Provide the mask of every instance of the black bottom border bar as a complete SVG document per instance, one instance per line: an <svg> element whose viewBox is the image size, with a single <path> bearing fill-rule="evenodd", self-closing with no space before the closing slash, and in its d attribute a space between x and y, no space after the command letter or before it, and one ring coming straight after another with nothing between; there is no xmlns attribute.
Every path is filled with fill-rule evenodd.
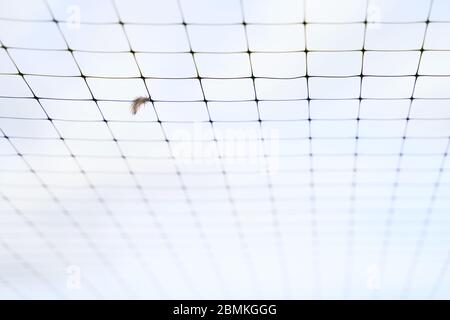
<svg viewBox="0 0 450 320"><path fill-rule="evenodd" d="M137 300L113 300L91 301L80 300L64 301L42 301L1 301L0 306L2 313L9 312L15 316L27 315L33 317L44 316L48 318L54 317L61 320L67 317L75 317L82 319L98 315L102 320L106 317L117 317L121 319L235 319L296 319L316 317L324 317L328 319L339 317L360 319L371 318L383 319L396 314L402 318L408 316L431 317L434 313L442 315L447 313L449 301L383 301L377 300L369 301L295 300Z"/></svg>

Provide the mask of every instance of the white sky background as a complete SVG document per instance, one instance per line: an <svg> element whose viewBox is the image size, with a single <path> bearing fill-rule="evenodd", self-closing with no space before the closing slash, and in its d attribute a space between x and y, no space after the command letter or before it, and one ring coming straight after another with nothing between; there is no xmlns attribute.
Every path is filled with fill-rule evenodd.
<svg viewBox="0 0 450 320"><path fill-rule="evenodd" d="M267 0L181 1L107 0L34 1L0 0L0 298L450 298L450 162L449 158L450 114L450 0L345 0L271 1ZM130 100L149 94L152 100L133 117L129 111ZM80 272L80 288L73 284ZM267 175L266 164L274 171Z"/></svg>

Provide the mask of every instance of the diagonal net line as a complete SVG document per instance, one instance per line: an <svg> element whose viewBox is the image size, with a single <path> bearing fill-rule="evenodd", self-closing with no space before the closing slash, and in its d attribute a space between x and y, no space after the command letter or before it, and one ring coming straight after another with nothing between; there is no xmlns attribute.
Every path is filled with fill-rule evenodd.
<svg viewBox="0 0 450 320"><path fill-rule="evenodd" d="M218 160L224 184L227 194L227 199L232 208L231 213L233 217L234 223L244 259L246 260L247 264L248 275L252 282L252 286L256 295L259 291L258 282L255 276L255 269L244 233L242 229L242 224L237 210L235 205L235 201L231 193L231 188L221 152L218 142L218 138L214 129L214 121L212 120L209 108L209 103L211 100L206 99L205 91L202 79L207 79L200 75L195 54L199 52L193 52L191 38L189 34L188 25L185 20L183 9L179 0L177 0L177 5L179 9L182 19L185 33L187 38L197 77L196 78L199 82L203 100L202 100L205 104L208 119L212 132L214 144L218 155ZM225 292L228 291L224 283Z"/></svg>
<svg viewBox="0 0 450 320"><path fill-rule="evenodd" d="M60 298L64 298L65 296L61 290L53 285L49 279L39 271L20 254L15 250L4 240L0 237L0 247L10 255L18 262L21 267L27 270L30 274L34 276L35 279L39 279L50 291ZM10 286L15 287L6 282L6 283Z"/></svg>
<svg viewBox="0 0 450 320"><path fill-rule="evenodd" d="M261 133L261 142L263 150L263 164L260 164L262 170L267 179L267 185L269 192L269 198L271 206L271 213L275 239L277 248L277 252L279 261L282 283L286 297L290 297L290 290L288 270L286 264L284 253L282 234L280 228L277 209L275 204L275 200L273 192L271 177L270 178L271 173L267 157L269 156L265 150L266 146L264 143L265 142L264 133L264 128L262 127L262 123L258 96L255 82L254 69L252 62L252 53L255 52L250 50L249 38L248 34L247 23L245 17L245 11L243 1L241 0L239 2L243 23L248 59L250 68L253 92L255 99L256 106L258 117L259 129ZM270 142L270 135L269 140Z"/></svg>
<svg viewBox="0 0 450 320"><path fill-rule="evenodd" d="M445 164L447 159L447 156L450 151L450 136L447 145L446 150L442 158L440 166L438 170L438 175L434 184L433 187L431 196L429 200L429 204L422 222L421 227L420 233L415 246L411 264L408 270L406 278L406 282L403 289L403 295L406 299L411 292L411 289L419 261L419 260L424 249L424 245L429 231L428 230L433 214L435 207L437 196L441 182ZM441 279L445 273L447 263L444 263L443 269L438 276L437 279ZM436 285L433 289L434 293L437 289Z"/></svg>
<svg viewBox="0 0 450 320"><path fill-rule="evenodd" d="M126 287L125 281L121 277L115 268L106 258L92 240L88 234L64 206L51 190L42 180L37 174L36 177L44 190L48 193L51 198L56 205L61 208L61 213L68 218L70 223L80 234L86 241L91 249L93 250L107 269L114 273L117 278L125 289ZM22 74L21 77L25 83L42 110L48 118L54 129L58 133L59 139L63 141L65 147L71 155L73 155L59 131L54 124L52 120L48 115L45 109L29 84L26 80ZM30 164L24 159L22 154L18 153L16 154L25 162L31 173L35 174L34 170ZM10 138L5 135L4 135L11 144ZM81 168L77 162L79 169L83 173ZM93 187L92 183L89 181L87 182ZM14 61L10 55L10 59L14 62ZM15 146L13 144L13 148L17 150ZM76 160L76 156L72 156L75 160ZM84 173L84 175L87 180L87 176ZM17 65L15 65L17 69Z"/></svg>
<svg viewBox="0 0 450 320"><path fill-rule="evenodd" d="M351 292L352 282L354 251L354 240L355 218L356 211L355 206L357 182L358 160L359 150L358 148L360 124L360 119L362 96L362 91L364 67L365 44L367 31L368 17L368 12L370 0L368 0L366 4L363 41L362 50L362 57L360 73L359 99L357 112L354 156L352 172L351 186L349 211L348 228L348 241L347 246L346 269L344 293L345 298L349 296Z"/></svg>
<svg viewBox="0 0 450 320"><path fill-rule="evenodd" d="M322 291L320 257L320 252L319 231L317 217L316 190L314 175L316 171L314 167L314 159L312 138L313 140L312 129L311 101L310 86L310 78L308 64L308 53L311 52L308 47L308 37L306 28L308 24L306 19L307 5L307 1L303 1L304 21L303 26L304 30L305 48L306 86L308 110L308 142L309 152L308 156L309 160L309 182L310 194L309 198L310 206L309 210L311 233L311 238L313 249L312 260L314 291L314 298L321 298Z"/></svg>
<svg viewBox="0 0 450 320"><path fill-rule="evenodd" d="M18 73L0 73L0 75L19 75L33 93L33 97L4 96L0 98L19 99L29 99L36 100L47 117L33 118L0 115L0 119L44 121L49 121L59 137L53 138L27 137L2 134L15 151L11 154L1 155L0 159L20 157L26 165L29 171L39 179L40 187L45 189L56 204L71 223L81 234L94 252L101 254L101 250L96 245L75 218L71 216L71 211L65 208L64 201L61 201L53 190L54 186L45 184L44 180L39 178L39 172L59 172L55 170L44 170L34 171L33 167L26 159L28 155L47 157L51 156L46 154L25 153L21 154L15 144L15 139L40 140L61 140L70 156L62 156L56 155L51 157L64 159L72 157L80 171L66 171L64 172L81 173L96 197L89 201L101 204L106 214L112 222L120 237L143 269L151 271L151 264L145 259L145 253L138 248L139 243L134 240L131 233L119 222L113 209L106 198L102 197L96 185L88 174L105 173L112 175L127 174L133 179L133 185L125 188L136 191L140 201L144 204L152 220L160 238L164 240L165 245L177 267L187 287L191 290L191 294L198 294L192 279L163 225L160 221L157 212L152 207L154 202L161 203L167 202L180 203L187 203L198 235L214 272L223 295L227 297L229 290L228 285L222 273L224 267L220 265L217 254L210 245L207 233L195 206L195 199L191 199L189 191L198 191L210 189L225 189L227 196L226 200L231 205L233 217L243 256L246 262L246 267L252 283L254 293L259 294L262 280L255 275L258 268L253 261L252 252L248 245L248 240L243 227L241 214L237 206L238 201L243 201L256 204L259 200L235 198L229 176L236 173L227 169L225 162L225 158L220 155L219 141L216 136L214 128L216 123L258 123L262 133L263 129L263 123L281 122L286 125L295 124L299 126L305 126L307 121L309 136L300 138L292 138L280 137L279 141L308 141L309 153L299 149L297 153L280 155L280 158L286 159L306 156L309 160L309 168L289 170L283 170L284 173L293 172L309 173L310 179L309 183L300 182L296 185L307 186L310 190L309 203L310 227L314 249L312 265L314 272L314 285L317 297L321 297L321 287L326 284L322 282L321 264L319 236L319 223L321 210L318 198L321 198L320 187L326 185L338 188L347 184L345 183L333 183L329 181L325 184L321 184L319 174L326 172L351 172L351 185L349 199L348 218L345 268L346 268L344 295L350 297L353 280L352 272L355 258L354 249L356 239L354 233L356 226L357 200L370 199L370 197L362 198L358 193L358 189L371 186L392 187L388 213L385 223L380 264L384 267L388 253L391 249L391 225L397 211L398 192L404 187L429 186L429 182L400 182L400 173L409 172L420 173L433 173L435 169L413 169L403 168L404 155L419 157L432 155L443 158L439 177L433 186L433 194L422 225L422 232L419 236L405 285L404 293L407 297L413 285L416 265L420 260L427 234L427 229L431 219L436 199L436 195L442 187L448 187L448 183L442 180L441 176L445 169L444 164L449 148L443 153L429 153L425 155L421 153L405 153L406 147L406 142L415 139L427 139L431 141L440 138L448 140L448 136L436 137L420 136L407 137L407 132L410 120L449 120L450 118L440 117L431 118L427 117L421 118L412 116L411 111L414 101L450 100L450 98L414 98L418 78L424 76L440 78L448 75L423 74L418 72L424 52L440 51L445 52L450 50L423 49L428 28L435 21L430 21L430 17L433 0L430 4L430 10L426 21L404 22L400 24L419 23L426 23L426 27L421 50L377 50L365 49L365 38L362 50L314 50L307 47L307 25L336 25L341 23L322 23L310 22L305 20L293 23L252 23L246 21L243 3L240 0L242 23L207 24L203 23L187 23L183 13L182 4L177 0L177 4L182 16L182 23L145 23L123 22L120 18L120 13L113 0L112 1L116 14L119 18L117 22L80 22L84 25L119 25L126 37L130 51L116 51L131 53L139 72L139 76L126 77L126 76L119 77L88 75L83 73L73 53L80 52L94 52L98 53L104 51L71 49L59 25L68 21L62 20L41 20L0 18L1 21L42 22L55 24L65 41L68 49L45 49L23 48L1 45L13 63L13 58L9 51L13 49L45 51L69 51L77 66L81 76L71 76L27 73L23 73L21 69ZM169 156L156 157L150 156L127 156L119 142L126 141L142 141L144 140L122 139L117 139L109 123L130 123L134 121L120 120L107 120L98 103L104 101L130 102L129 100L111 99L96 99L88 83L87 79L137 79L143 81L147 93L156 116L156 121L141 121L145 123L158 123L164 135L164 139L149 139L144 141L159 141L166 143L170 151ZM216 187L197 187L189 186L185 181L184 175L194 173L200 176L207 176L215 172L188 172L178 165L172 146L176 140L169 138L163 124L189 123L189 121L162 121L154 105L159 102L170 102L174 103L191 102L203 102L209 119L195 122L208 124L213 133L213 138L206 141L212 141L219 154L218 158L223 177L224 185ZM363 77L368 76L375 78L395 77L364 73L364 57L369 52L388 52L397 51L420 52L420 57L415 74L394 75L398 78L415 77L407 116L389 119L364 118L361 114L361 106L364 101L405 100L404 98L362 98ZM127 25L174 25L183 26L189 45L189 51L163 52L167 54L178 53L187 53L191 55L196 69L196 75L189 77L144 77L136 56L137 53L158 53L153 51L137 51L133 49L125 27ZM261 52L270 53L270 51L250 51L247 29L249 25L302 25L305 33L305 50L288 50L283 52L299 52L305 54L306 62L306 74L301 76L283 77L255 77L251 58L252 54ZM392 169L370 169L358 167L358 159L362 156L378 157L382 158L386 153L366 153L360 150L362 141L381 140L387 142L400 138L395 136L371 137L360 137L361 124L366 120L375 121L405 121L404 133L398 158L395 174L394 184L386 183L377 183L359 182L359 172L390 172ZM213 120L210 113L210 103L215 102L231 102L228 100L211 100L206 98L203 84L204 80L212 80L214 79L227 79L231 80L244 79L251 80L254 93L254 99L238 100L232 100L232 102L255 102L258 116L256 120L241 120L237 121ZM202 26L219 25L226 26L230 25L242 26L245 31L247 50L232 52L212 52L194 51L192 47L189 26ZM67 142L73 141L114 141L120 156L107 156L83 155L83 158L96 159L122 159L127 169L127 172L84 170L79 158ZM361 72L346 76L314 75L308 68L308 55L317 52L362 52ZM196 55L200 53L219 54L228 54L239 53L246 54L249 60L251 71L251 76L233 77L207 77L200 74L198 69ZM30 75L44 76L55 78L82 78L90 93L92 99L77 99L44 97L36 96L25 77ZM163 159L174 162L176 169L175 173L177 177L180 187L155 187L143 186L137 177L140 172L135 172L131 163L132 159ZM151 97L151 90L148 86L146 79L190 79L198 81L202 92L202 99L181 101L158 100ZM102 120L83 120L50 118L39 99L70 101L94 101L101 116ZM265 187L269 195L267 199L271 207L273 233L275 238L278 252L278 259L282 272L283 290L286 297L290 297L292 292L289 270L286 258L289 253L284 249L283 236L280 226L281 211L278 207L274 184L270 175L268 174ZM261 99L257 95L257 86L254 80L258 79L286 80L305 79L307 88L307 98L301 99ZM324 99L311 97L310 90L310 78L333 79L349 79L359 77L359 97L337 98ZM354 152L327 153L328 156L343 157L352 157L353 165L351 169L326 169L317 167L316 159L322 155L314 153L313 142L322 141L330 141L334 139L341 141L354 142ZM274 120L274 119L263 119L260 108L261 102L268 101L305 101L308 106L308 118ZM333 119L315 119L312 112L312 102L321 100L339 101L337 100L358 101L358 109L356 117ZM67 138L63 137L53 122L55 120L66 123L75 123L80 122L105 124L113 139ZM336 122L343 121L356 121L356 136L342 137L314 137L313 127L316 122L324 120ZM39 230L38 226L26 217L23 211L18 208L12 199L2 192L2 199L12 207L16 214L21 216L24 222L30 226L46 246L61 263L66 264L70 262L45 235ZM184 195L184 199L157 200L149 198L143 189L181 190ZM167 294L158 278L150 272L146 272L148 278L159 291L161 295ZM120 278L119 272L104 254L100 259L108 270ZM366 34L367 24L367 15L365 21L349 22L344 24L364 24L364 38ZM174 173L166 172L145 172L162 176L170 176ZM224 200L204 199L202 201L210 204L219 203ZM447 268L448 262L442 267L442 271L438 278L442 280ZM130 292L134 291L128 287L122 274L122 287ZM257 185L239 186L244 190L258 187ZM291 188L291 184L277 184L276 187ZM33 190L34 186L22 184L21 188ZM71 191L78 188L73 186L60 186ZM296 197L283 199L295 203ZM264 159L267 160L268 155L264 150ZM397 23L382 22L379 24L395 24ZM7 183L2 183L2 186L11 186ZM450 23L447 21L439 21L439 23ZM435 285L435 293L439 286ZM22 199L28 199L26 194ZM303 261L304 265L310 262ZM266 139L263 135L262 142ZM378 199L375 194L373 199ZM96 291L93 286L91 291ZM304 4L305 8L307 4L305 0ZM255 142L260 141L255 138ZM18 66L14 63L19 71ZM281 51L273 51L279 53ZM50 11L50 6L47 4Z"/></svg>
<svg viewBox="0 0 450 320"><path fill-rule="evenodd" d="M435 298L436 295L442 286L444 282L445 277L449 269L450 263L450 250L444 262L445 263L443 263L434 283L432 290L431 290L429 298Z"/></svg>
<svg viewBox="0 0 450 320"><path fill-rule="evenodd" d="M390 205L385 223L382 246L380 256L380 269L381 277L382 279L385 272L385 266L388 253L391 235L391 231L393 220L395 213L395 205L396 205L400 174L402 170L402 164L409 121L416 88L417 80L419 76L420 65L422 60L428 28L430 21L429 21L433 5L433 0L431 0L430 3L426 25L423 36L419 60L417 67L408 110L408 114L406 118L406 123L404 127L403 135L396 169L396 173L391 196Z"/></svg>

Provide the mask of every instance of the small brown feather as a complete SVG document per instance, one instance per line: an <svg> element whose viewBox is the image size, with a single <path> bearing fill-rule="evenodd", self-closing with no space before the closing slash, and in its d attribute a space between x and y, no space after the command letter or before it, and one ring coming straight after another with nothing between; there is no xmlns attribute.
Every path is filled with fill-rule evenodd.
<svg viewBox="0 0 450 320"><path fill-rule="evenodd" d="M138 97L133 100L130 109L131 109L131 113L134 115L139 111L142 106L146 103L150 101L150 99L146 97Z"/></svg>

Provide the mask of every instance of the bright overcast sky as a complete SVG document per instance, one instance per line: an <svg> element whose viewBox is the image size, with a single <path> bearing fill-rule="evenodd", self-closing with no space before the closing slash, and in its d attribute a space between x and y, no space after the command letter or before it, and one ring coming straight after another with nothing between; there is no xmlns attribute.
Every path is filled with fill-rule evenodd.
<svg viewBox="0 0 450 320"><path fill-rule="evenodd" d="M151 1L137 0L0 0L0 297L5 298L350 298L450 298L450 158L450 0L304 0L179 0ZM129 112L132 99L148 96L149 100L134 116Z"/></svg>

